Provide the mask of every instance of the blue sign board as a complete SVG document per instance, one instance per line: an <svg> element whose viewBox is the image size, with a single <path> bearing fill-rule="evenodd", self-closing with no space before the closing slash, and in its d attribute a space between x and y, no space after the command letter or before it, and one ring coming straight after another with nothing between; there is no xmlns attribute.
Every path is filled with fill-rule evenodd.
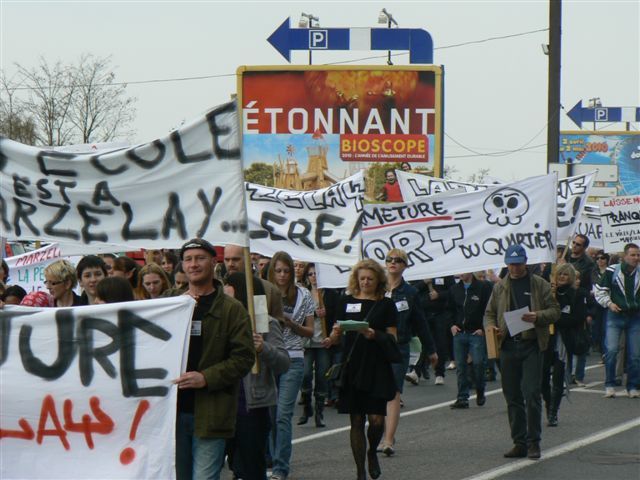
<svg viewBox="0 0 640 480"><path fill-rule="evenodd" d="M267 41L290 63L290 51L295 50L409 50L410 64L433 64L433 42L429 33L423 29L379 28L290 28L290 20L288 17L272 34Z"/></svg>
<svg viewBox="0 0 640 480"><path fill-rule="evenodd" d="M572 121L580 128L582 128L582 122L640 122L640 107L604 107L586 108L582 106L582 100L580 100L567 114Z"/></svg>

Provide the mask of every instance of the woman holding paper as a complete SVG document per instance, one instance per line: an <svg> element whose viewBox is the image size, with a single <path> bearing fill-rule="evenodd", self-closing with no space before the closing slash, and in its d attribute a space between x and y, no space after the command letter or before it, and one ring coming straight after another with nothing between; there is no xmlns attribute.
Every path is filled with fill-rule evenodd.
<svg viewBox="0 0 640 480"><path fill-rule="evenodd" d="M366 480L365 457L368 461L369 475L376 480L381 474L376 451L383 434L387 402L395 397L396 385L391 364L400 360L400 353L396 344L396 308L392 300L385 297L386 287L386 274L377 262L368 259L361 261L354 266L349 281L348 290L350 294L343 297L338 307L337 318L341 320L334 327L330 337L333 344L338 343L343 332L346 331L344 350L344 384L339 391L338 412L350 414L350 442L357 470L357 480ZM365 422L368 418L369 426L365 436ZM370 444L367 451L367 438Z"/></svg>
<svg viewBox="0 0 640 480"><path fill-rule="evenodd" d="M272 431L275 435L271 450L273 461L273 467L272 480L285 480L289 475L292 447L292 427L291 423L297 396L302 383L304 364L304 346L305 338L313 336L314 311L315 307L310 292L306 289L295 284L295 271L293 259L285 252L280 251L273 255L269 272L269 281L275 284L282 294L284 316L283 331L284 343L290 358L290 366L288 371L279 377L276 423Z"/></svg>
<svg viewBox="0 0 640 480"><path fill-rule="evenodd" d="M574 330L583 327L586 316L586 299L584 290L575 288L576 272L572 264L563 264L557 267L555 288L555 296L560 306L561 313L560 318L555 324L554 334L550 336L548 347L544 354L541 392L546 406L548 426L558 426L558 411L563 393L566 373L565 368L568 356L573 354L573 348Z"/></svg>

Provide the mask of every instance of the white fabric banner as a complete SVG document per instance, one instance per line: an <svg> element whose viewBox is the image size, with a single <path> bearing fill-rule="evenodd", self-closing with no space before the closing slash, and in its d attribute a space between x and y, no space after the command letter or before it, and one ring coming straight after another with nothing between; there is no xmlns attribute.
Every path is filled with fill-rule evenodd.
<svg viewBox="0 0 640 480"><path fill-rule="evenodd" d="M6 258L5 260L9 269L8 285L18 285L25 289L27 293L41 290L48 291L44 284L45 283L44 270L49 264L62 259L69 260L75 267L81 258L80 256L66 256L58 244L52 244L42 248L16 256Z"/></svg>
<svg viewBox="0 0 640 480"><path fill-rule="evenodd" d="M114 479L175 479L175 426L177 390L171 381L179 376L188 344L190 321L195 302L189 295L164 299L59 309L41 309L25 307L8 307L0 311L3 332L0 409L0 478L5 479L74 479L105 478Z"/></svg>
<svg viewBox="0 0 640 480"><path fill-rule="evenodd" d="M589 247L604 249L604 244L602 234L602 225L600 215L600 210L598 206L586 204L579 221L577 223L575 234L581 234L587 236L589 239Z"/></svg>
<svg viewBox="0 0 640 480"><path fill-rule="evenodd" d="M363 206L365 187L362 171L327 188L309 191L300 191L286 190L249 183L245 183L251 250L269 257L278 251L285 251L297 260L341 265L353 264L359 260L360 252L359 222Z"/></svg>
<svg viewBox="0 0 640 480"><path fill-rule="evenodd" d="M559 179L557 191L557 238L562 242L572 237L578 221L586 203L589 191L595 178L597 171L590 173ZM448 180L418 174L414 174L396 170L396 173L404 201L411 202L423 197L448 192L468 192L484 190L495 187L495 184L478 184Z"/></svg>
<svg viewBox="0 0 640 480"><path fill-rule="evenodd" d="M230 243L247 246L246 226L242 190L243 177L240 153L236 103L232 102L211 110L198 120L152 142L114 151L91 154L71 153L26 146L4 138L0 138L0 221L3 233L9 240L40 240L52 242L80 243L89 246L110 244L116 252L130 248L179 248L188 238L201 237L220 245Z"/></svg>
<svg viewBox="0 0 640 480"><path fill-rule="evenodd" d="M525 179L514 183L492 186L484 190L448 196L425 197L409 204L396 204L366 205L363 217L363 254L382 263L391 247L405 250L409 256L409 267L405 274L405 279L410 280L435 277L487 269L501 263L508 245L519 243L525 247L530 264L554 261L556 244L556 206L553 200L557 187L555 174Z"/></svg>
<svg viewBox="0 0 640 480"><path fill-rule="evenodd" d="M316 263L316 277L318 288L343 288L347 287L350 274L351 274L351 266L345 266L331 265Z"/></svg>
<svg viewBox="0 0 640 480"><path fill-rule="evenodd" d="M622 252L626 244L631 243L640 244L640 195L634 196L621 196L602 199L600 203L601 220L603 233L604 250L608 253L615 253Z"/></svg>

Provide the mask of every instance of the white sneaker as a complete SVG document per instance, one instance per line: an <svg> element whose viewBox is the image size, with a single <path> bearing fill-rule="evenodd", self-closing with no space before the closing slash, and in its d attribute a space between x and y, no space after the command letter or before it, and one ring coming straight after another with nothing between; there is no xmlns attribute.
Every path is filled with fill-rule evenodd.
<svg viewBox="0 0 640 480"><path fill-rule="evenodd" d="M586 387L586 385L583 381L579 380L576 379L575 382L576 386L579 387Z"/></svg>
<svg viewBox="0 0 640 480"><path fill-rule="evenodd" d="M616 396L616 392L614 388L612 387L606 387L605 389L605 393L604 397L607 398L613 398Z"/></svg>
<svg viewBox="0 0 640 480"><path fill-rule="evenodd" d="M450 361L446 368L448 370L454 370L456 369L456 365L455 361Z"/></svg>
<svg viewBox="0 0 640 480"><path fill-rule="evenodd" d="M640 393L639 391L635 389L632 389L628 391L628 396L631 398L640 398Z"/></svg>
<svg viewBox="0 0 640 480"><path fill-rule="evenodd" d="M444 385L444 377L442 376L436 376L435 381L435 385Z"/></svg>
<svg viewBox="0 0 640 480"><path fill-rule="evenodd" d="M406 380L412 384L414 385L418 385L419 383L419 378L415 371L411 371L405 375L405 380Z"/></svg>

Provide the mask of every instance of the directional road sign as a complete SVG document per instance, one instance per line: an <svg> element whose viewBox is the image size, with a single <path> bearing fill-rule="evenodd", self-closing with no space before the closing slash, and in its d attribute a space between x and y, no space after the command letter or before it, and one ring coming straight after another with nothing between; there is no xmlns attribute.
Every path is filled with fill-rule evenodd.
<svg viewBox="0 0 640 480"><path fill-rule="evenodd" d="M433 43L431 35L424 29L378 28L290 28L290 21L288 17L272 34L267 41L290 62L290 51L295 50L409 50L410 63L433 64Z"/></svg>
<svg viewBox="0 0 640 480"><path fill-rule="evenodd" d="M580 128L582 128L582 122L640 122L640 107L604 107L586 108L582 106L582 100L580 100L567 114L572 121Z"/></svg>

